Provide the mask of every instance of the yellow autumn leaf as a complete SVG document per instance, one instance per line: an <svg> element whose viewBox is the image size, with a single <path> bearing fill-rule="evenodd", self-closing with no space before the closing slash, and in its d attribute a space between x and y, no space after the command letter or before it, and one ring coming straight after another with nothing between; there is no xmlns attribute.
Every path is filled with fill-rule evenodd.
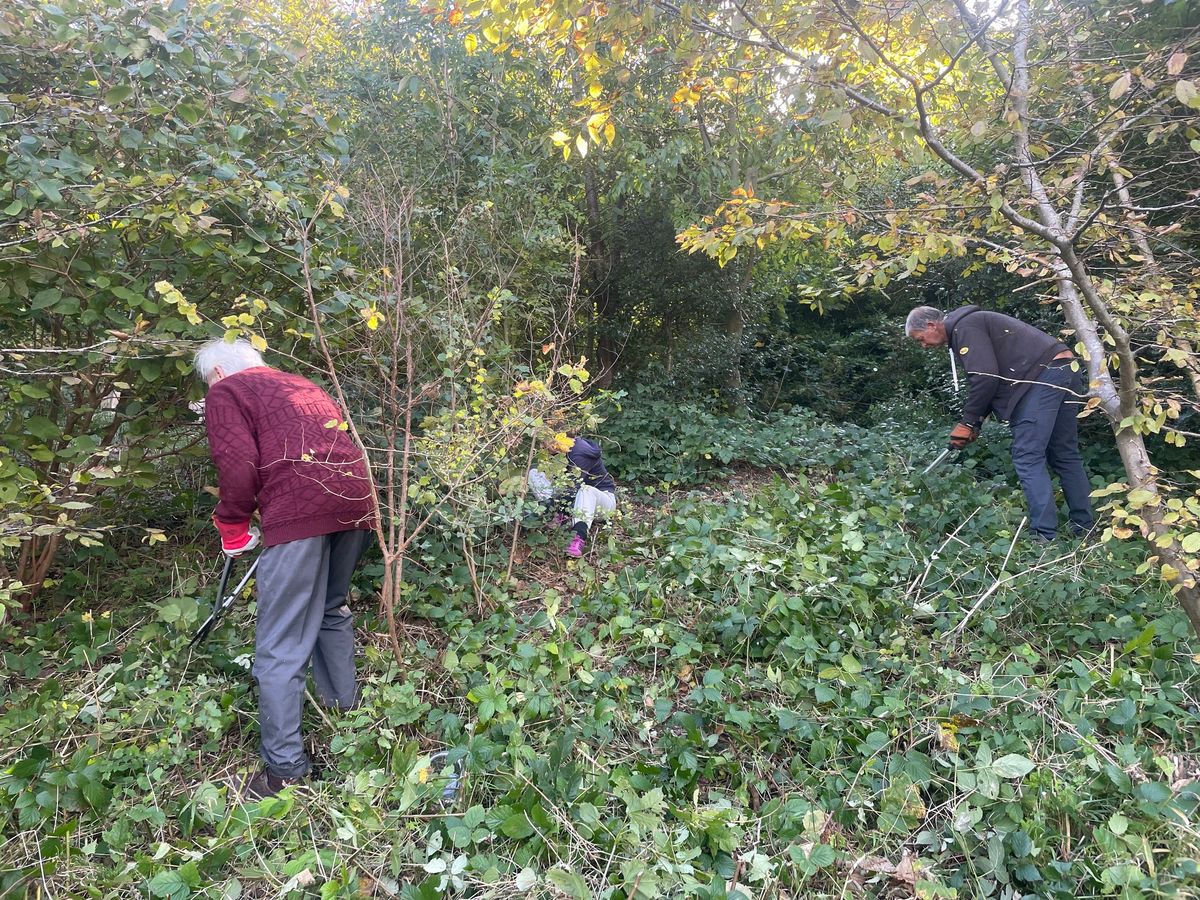
<svg viewBox="0 0 1200 900"><path fill-rule="evenodd" d="M604 134L607 144L611 146L615 138L616 132L614 124L610 121L605 125Z"/></svg>
<svg viewBox="0 0 1200 900"><path fill-rule="evenodd" d="M576 148L582 157L586 157L589 147L587 142L581 134L576 137L575 144Z"/></svg>
<svg viewBox="0 0 1200 900"><path fill-rule="evenodd" d="M599 97L602 92L602 85L598 82L593 82L589 85L588 90L589 96L594 99Z"/></svg>
<svg viewBox="0 0 1200 900"><path fill-rule="evenodd" d="M556 146L560 146L566 143L569 139L569 135L563 130L557 130L550 136L552 141Z"/></svg>
<svg viewBox="0 0 1200 900"><path fill-rule="evenodd" d="M468 54L472 54L476 52L478 45L478 40L475 34L470 33L465 36L463 41L465 50Z"/></svg>
<svg viewBox="0 0 1200 900"><path fill-rule="evenodd" d="M554 444L556 449L562 452L568 452L574 447L574 440L563 432L555 433L554 440Z"/></svg>
<svg viewBox="0 0 1200 900"><path fill-rule="evenodd" d="M483 28L483 35L491 44L499 44L501 40L501 36L497 28L492 25L488 25Z"/></svg>
<svg viewBox="0 0 1200 900"><path fill-rule="evenodd" d="M952 752L958 751L960 747L956 732L956 727L951 723L940 723L938 734L939 743L943 749Z"/></svg>
<svg viewBox="0 0 1200 900"><path fill-rule="evenodd" d="M268 343L260 334L252 334L250 337L250 343L258 351L263 352L268 349Z"/></svg>

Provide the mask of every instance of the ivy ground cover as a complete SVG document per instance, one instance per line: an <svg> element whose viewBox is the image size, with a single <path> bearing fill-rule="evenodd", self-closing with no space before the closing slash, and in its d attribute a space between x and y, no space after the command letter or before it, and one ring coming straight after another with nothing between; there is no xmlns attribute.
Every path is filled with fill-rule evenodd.
<svg viewBox="0 0 1200 900"><path fill-rule="evenodd" d="M1020 495L986 451L921 478L930 443L901 429L812 428L789 435L789 453L806 463L680 490L664 484L626 492L625 515L600 534L588 559L566 562L554 532L529 531L510 577L502 548L478 562L484 593L476 594L454 541L430 536L413 560L407 667L397 668L373 632L370 564L361 571L364 705L347 714L305 713L319 778L260 804L238 806L225 782L254 764L256 703L245 672L252 646L253 603L241 605L200 653L185 650L190 629L206 614L208 563L184 547L172 566L143 560L142 605L109 604L119 579L88 584L57 620L6 642L0 741L0 896L189 897L899 897L1189 897L1199 889L1197 675L1185 621L1149 574L1139 575L1140 548L1091 542L1034 547L1022 540Z"/></svg>

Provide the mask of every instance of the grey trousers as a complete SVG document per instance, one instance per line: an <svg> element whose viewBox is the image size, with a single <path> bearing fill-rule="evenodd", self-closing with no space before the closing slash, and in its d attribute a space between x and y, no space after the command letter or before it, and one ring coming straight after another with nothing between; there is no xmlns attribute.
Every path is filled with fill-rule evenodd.
<svg viewBox="0 0 1200 900"><path fill-rule="evenodd" d="M261 756L266 767L277 776L295 777L307 774L311 764L301 737L301 714L310 660L319 701L328 707L347 708L356 701L355 644L352 615L346 600L354 567L372 537L371 531L353 530L279 544L263 550L257 574L258 597L255 657L252 671L259 688Z"/></svg>

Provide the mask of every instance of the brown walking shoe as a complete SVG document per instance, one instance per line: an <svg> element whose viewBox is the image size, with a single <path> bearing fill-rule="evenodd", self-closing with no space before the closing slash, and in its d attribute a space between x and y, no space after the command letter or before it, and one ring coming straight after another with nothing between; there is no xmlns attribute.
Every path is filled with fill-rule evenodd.
<svg viewBox="0 0 1200 900"><path fill-rule="evenodd" d="M252 802L275 796L286 787L305 782L304 776L286 777L277 775L264 768L246 778L235 788L237 795L241 802Z"/></svg>

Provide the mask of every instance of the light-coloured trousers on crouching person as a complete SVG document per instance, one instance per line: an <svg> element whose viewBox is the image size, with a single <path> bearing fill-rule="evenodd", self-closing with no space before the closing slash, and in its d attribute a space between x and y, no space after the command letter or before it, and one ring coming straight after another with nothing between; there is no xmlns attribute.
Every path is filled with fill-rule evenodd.
<svg viewBox="0 0 1200 900"><path fill-rule="evenodd" d="M616 498L614 493L600 490L594 487L586 485L581 485L576 494L574 505L574 523L584 522L590 528L597 515L603 517L616 510Z"/></svg>
<svg viewBox="0 0 1200 900"><path fill-rule="evenodd" d="M310 661L318 698L325 707L348 708L356 701L355 641L352 614L346 602L354 567L373 536L369 531L351 530L274 545L263 550L257 574L258 598L254 670L259 689L259 717L262 761L276 776L295 777L307 774L311 763L301 738L301 715Z"/></svg>

